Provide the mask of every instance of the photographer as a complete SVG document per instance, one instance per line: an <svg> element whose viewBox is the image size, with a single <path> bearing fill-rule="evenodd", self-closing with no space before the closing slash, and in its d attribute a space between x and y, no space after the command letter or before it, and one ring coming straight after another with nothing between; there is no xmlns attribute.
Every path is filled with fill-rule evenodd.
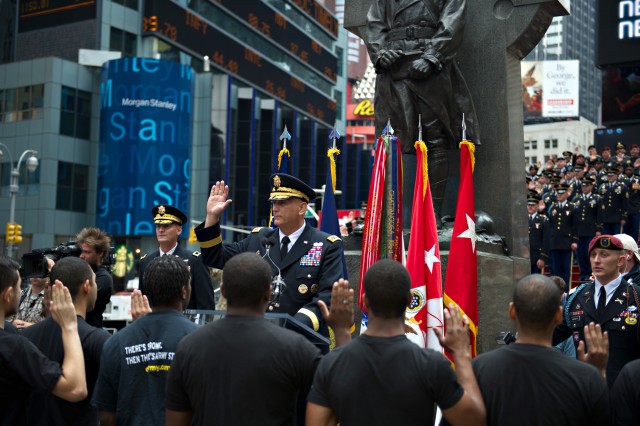
<svg viewBox="0 0 640 426"><path fill-rule="evenodd" d="M96 274L96 282L98 289L98 293L94 308L91 312L87 312L86 321L91 325L98 327L102 327L103 321L102 315L107 305L110 301L113 287L113 280L110 273L103 263L109 254L110 244L110 240L109 236L98 228L91 227L82 229L76 236L76 243L80 247L81 251L80 257L88 263Z"/></svg>
<svg viewBox="0 0 640 426"><path fill-rule="evenodd" d="M19 330L21 330L45 319L46 315L46 310L43 302L44 300L45 290L49 283L49 277L30 277L29 284L22 292L17 313L7 319ZM50 257L46 257L46 263L47 272L51 270L54 262Z"/></svg>

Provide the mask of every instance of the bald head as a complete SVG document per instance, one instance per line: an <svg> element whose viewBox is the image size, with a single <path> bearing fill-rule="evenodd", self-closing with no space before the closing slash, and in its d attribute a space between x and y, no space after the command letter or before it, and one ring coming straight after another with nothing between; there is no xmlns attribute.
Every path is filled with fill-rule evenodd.
<svg viewBox="0 0 640 426"><path fill-rule="evenodd" d="M543 331L554 325L554 319L560 306L563 293L554 281L543 275L537 274L533 274L523 278L516 284L513 295L513 303L520 326L534 330Z"/></svg>

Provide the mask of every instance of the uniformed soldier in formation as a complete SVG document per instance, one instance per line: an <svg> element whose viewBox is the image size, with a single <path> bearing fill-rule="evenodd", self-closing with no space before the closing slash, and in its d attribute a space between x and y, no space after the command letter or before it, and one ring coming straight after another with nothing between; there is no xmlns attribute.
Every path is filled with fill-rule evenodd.
<svg viewBox="0 0 640 426"><path fill-rule="evenodd" d="M557 200L551 204L547 211L547 215L550 222L549 249L548 257L549 261L549 266L553 274L560 276L569 286L571 282L572 251L577 248L578 238L575 228L575 222L576 212L572 203L568 202L569 192L569 187L565 184L559 184L556 190L556 194Z"/></svg>
<svg viewBox="0 0 640 426"><path fill-rule="evenodd" d="M614 167L616 163L615 157L612 156L610 147L606 146L604 146L601 153L603 164L603 165L605 169Z"/></svg>
<svg viewBox="0 0 640 426"><path fill-rule="evenodd" d="M606 170L607 182L601 184L598 191L603 200L601 204L603 223L603 233L611 235L622 233L623 227L627 218L628 191L625 184L618 181L618 174L617 169L611 167Z"/></svg>
<svg viewBox="0 0 640 426"><path fill-rule="evenodd" d="M602 211L601 207L601 198L598 194L593 192L594 182L593 178L589 177L582 178L582 193L573 197L573 201L575 208L576 231L578 238L578 244L576 252L580 269L580 280L585 281L589 279L591 275L591 268L588 253L588 247L592 238L601 234L603 230L602 220L601 215Z"/></svg>
<svg viewBox="0 0 640 426"><path fill-rule="evenodd" d="M328 336L328 328L323 319L317 302L321 300L329 304L333 283L343 277L343 243L339 237L325 233L307 224L304 218L308 203L315 198L314 190L297 178L286 174L278 173L271 176L272 189L269 197L273 212L273 222L277 228L255 228L249 236L238 242L230 244L223 243L220 231L220 217L231 202L228 198L229 188L222 181L213 185L207 204L206 221L196 228L196 235L201 246L206 264L212 267L222 269L225 263L236 254L244 252L253 252L266 259L271 266L275 277L281 276L286 285L283 286L274 281L274 296L268 308L269 312L286 313L323 335Z"/></svg>
<svg viewBox="0 0 640 426"><path fill-rule="evenodd" d="M631 158L626 154L626 146L625 144L621 142L617 142L615 147L616 151L615 161L619 164L624 163Z"/></svg>
<svg viewBox="0 0 640 426"><path fill-rule="evenodd" d="M549 221L545 214L538 212L539 203L541 199L537 194L530 194L527 199L528 218L531 273L542 273L546 264L548 256L548 248L545 246L548 245L549 227Z"/></svg>
<svg viewBox="0 0 640 426"><path fill-rule="evenodd" d="M169 205L157 205L152 209L152 213L156 227L156 236L159 246L159 250L143 255L140 260L139 269L139 288L145 294L144 279L144 271L153 259L162 255L170 255L179 257L185 261L189 267L191 275L191 297L186 309L215 310L215 301L213 287L208 268L203 263L199 252L193 252L180 246L177 239L182 232L182 226L188 223L187 215L177 208Z"/></svg>
<svg viewBox="0 0 640 426"><path fill-rule="evenodd" d="M638 240L640 229L640 168L630 177L627 186L628 195L627 208L627 220L624 226L624 233L629 235L636 241Z"/></svg>
<svg viewBox="0 0 640 426"><path fill-rule="evenodd" d="M639 295L640 288L624 280L618 269L624 264L626 256L622 242L613 235L602 235L591 240L588 250L595 280L580 286L570 295L564 308L563 323L557 327L554 336L554 345L573 335L575 344L584 338L584 326L592 322L600 325L603 331L608 332L609 348L609 358L606 370L606 380L611 387L624 364L640 357L640 345L638 339L638 318L640 303Z"/></svg>

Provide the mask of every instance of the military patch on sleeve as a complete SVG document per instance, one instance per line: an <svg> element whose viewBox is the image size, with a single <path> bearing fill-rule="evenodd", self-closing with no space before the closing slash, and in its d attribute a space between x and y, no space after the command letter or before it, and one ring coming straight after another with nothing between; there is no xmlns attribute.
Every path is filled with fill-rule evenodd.
<svg viewBox="0 0 640 426"><path fill-rule="evenodd" d="M331 236L327 237L327 240L333 243L342 239L334 235L329 235Z"/></svg>
<svg viewBox="0 0 640 426"><path fill-rule="evenodd" d="M256 227L252 229L252 233L257 233L263 228L261 227Z"/></svg>
<svg viewBox="0 0 640 426"><path fill-rule="evenodd" d="M197 257L201 255L201 254L199 251L195 251L191 254L193 254L193 256Z"/></svg>
<svg viewBox="0 0 640 426"><path fill-rule="evenodd" d="M147 254L146 253L144 254L140 257L140 260L142 260L146 258Z"/></svg>

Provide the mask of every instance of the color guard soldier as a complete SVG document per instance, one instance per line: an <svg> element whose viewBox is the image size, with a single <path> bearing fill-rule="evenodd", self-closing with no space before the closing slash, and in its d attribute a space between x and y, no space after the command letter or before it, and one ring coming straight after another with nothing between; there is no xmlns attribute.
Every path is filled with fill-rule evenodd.
<svg viewBox="0 0 640 426"><path fill-rule="evenodd" d="M640 288L624 280L618 269L625 263L625 253L623 244L617 237L610 235L602 235L591 240L588 251L595 281L580 285L569 297L563 311L563 323L555 329L553 343L556 344L573 335L575 345L584 338L584 326L592 322L600 324L602 331L608 332L609 348L609 358L606 370L607 383L611 387L623 366L632 360L640 358L640 345L638 339L638 319L640 303L639 295Z"/></svg>
<svg viewBox="0 0 640 426"><path fill-rule="evenodd" d="M594 179L590 177L586 177L582 179L582 193L574 197L573 200L576 212L576 229L578 237L577 257L580 268L580 281L587 281L591 275L591 268L588 253L588 246L593 237L601 235L603 228L601 214L601 198L598 194L593 192L594 183Z"/></svg>
<svg viewBox="0 0 640 426"><path fill-rule="evenodd" d="M235 255L244 252L253 252L262 257L270 264L274 275L274 295L268 308L268 312L287 313L324 336L328 336L328 327L322 316L318 303L321 299L329 306L333 283L343 277L343 243L339 237L325 233L307 224L304 217L308 203L315 198L314 190L297 178L286 174L278 173L271 176L272 188L269 199L273 207L273 221L277 228L255 228L248 237L235 243L223 244L220 232L220 218L231 201L228 197L229 188L222 181L213 185L207 204L207 214L205 222L198 226L195 231L207 265L222 269L227 261ZM285 286L275 283L278 276L284 281Z"/></svg>
<svg viewBox="0 0 640 426"><path fill-rule="evenodd" d="M186 309L215 310L215 301L212 283L208 268L203 263L199 252L193 252L180 246L178 242L178 238L182 231L182 226L188 223L187 215L177 208L169 205L157 205L152 209L152 213L156 227L156 237L159 244L159 250L153 252L148 255L143 255L140 260L139 269L139 288L145 294L144 279L144 271L153 259L162 255L171 255L179 257L189 266L191 277L191 297Z"/></svg>
<svg viewBox="0 0 640 426"><path fill-rule="evenodd" d="M538 213L538 206L541 199L538 195L530 194L527 199L528 218L531 273L542 273L548 257L546 244L548 244L549 221L545 214Z"/></svg>
<svg viewBox="0 0 640 426"><path fill-rule="evenodd" d="M618 171L614 168L609 168L606 170L607 182L601 184L598 192L602 198L601 203L603 226L603 234L614 235L618 233L622 233L623 227L626 222L627 216L628 192L626 186L622 183L618 181Z"/></svg>
<svg viewBox="0 0 640 426"><path fill-rule="evenodd" d="M578 237L575 230L575 220L576 214L573 204L567 201L569 194L569 187L565 184L559 184L556 190L557 199L547 210L550 223L549 248L548 256L549 260L549 265L553 274L562 277L569 286L571 273L572 261L572 251L577 248Z"/></svg>

